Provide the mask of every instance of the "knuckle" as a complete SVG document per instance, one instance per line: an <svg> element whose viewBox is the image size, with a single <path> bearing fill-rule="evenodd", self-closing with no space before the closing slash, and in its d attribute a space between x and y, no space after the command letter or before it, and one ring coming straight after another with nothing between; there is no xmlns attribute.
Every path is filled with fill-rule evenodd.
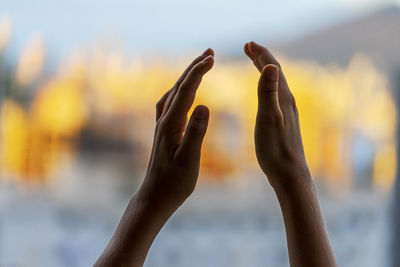
<svg viewBox="0 0 400 267"><path fill-rule="evenodd" d="M259 93L262 95L269 96L274 96L277 92L277 88L275 84L271 83L263 83L260 85L260 89Z"/></svg>
<svg viewBox="0 0 400 267"><path fill-rule="evenodd" d="M269 125L271 125L275 128L278 128L279 129L282 124L282 119L279 113L275 112L271 112L270 116L269 117Z"/></svg>
<svg viewBox="0 0 400 267"><path fill-rule="evenodd" d="M274 123L278 125L280 125L282 120L282 116L280 112L279 111L274 109L272 113L271 111L271 118Z"/></svg>
<svg viewBox="0 0 400 267"><path fill-rule="evenodd" d="M258 97L259 99L259 106L261 106L264 108L265 108L270 111L272 107L273 108L276 109L276 105L278 105L276 102L280 100L277 100L277 92L275 91L268 91L262 90L264 91L260 92Z"/></svg>

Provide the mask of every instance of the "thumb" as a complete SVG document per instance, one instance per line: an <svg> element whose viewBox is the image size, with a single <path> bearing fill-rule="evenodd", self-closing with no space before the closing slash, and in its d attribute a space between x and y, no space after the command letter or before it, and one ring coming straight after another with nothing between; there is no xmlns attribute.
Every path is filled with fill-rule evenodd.
<svg viewBox="0 0 400 267"><path fill-rule="evenodd" d="M279 76L279 71L278 67L272 64L264 66L262 70L258 86L258 94L259 110L270 114L275 112L282 113L279 105L278 86Z"/></svg>
<svg viewBox="0 0 400 267"><path fill-rule="evenodd" d="M190 164L188 163L196 162L200 160L201 148L204 137L207 129L209 118L209 111L207 107L202 105L198 105L195 109L190 119L184 136L182 140L181 144L175 154L175 159L181 162Z"/></svg>

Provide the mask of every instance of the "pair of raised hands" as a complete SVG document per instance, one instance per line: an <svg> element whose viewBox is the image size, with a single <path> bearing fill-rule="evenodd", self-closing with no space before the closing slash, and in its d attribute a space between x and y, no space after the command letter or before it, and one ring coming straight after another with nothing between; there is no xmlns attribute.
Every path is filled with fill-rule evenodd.
<svg viewBox="0 0 400 267"><path fill-rule="evenodd" d="M111 241L96 264L100 266L142 266L152 242L164 224L173 213L191 194L195 188L198 178L202 143L208 126L209 111L206 106L198 105L187 123L187 115L195 99L196 92L204 75L214 66L214 51L208 48L204 53L195 59L187 68L171 89L165 93L156 105L156 126L152 151L146 175L142 185L130 202ZM259 164L276 193L282 210L287 236L291 266L336 266L334 255L332 251L321 214L313 182L306 163L300 131L298 113L294 98L289 88L282 70L278 62L266 48L254 42L244 44L244 51L261 73L258 85L258 109L255 128L255 150Z"/></svg>

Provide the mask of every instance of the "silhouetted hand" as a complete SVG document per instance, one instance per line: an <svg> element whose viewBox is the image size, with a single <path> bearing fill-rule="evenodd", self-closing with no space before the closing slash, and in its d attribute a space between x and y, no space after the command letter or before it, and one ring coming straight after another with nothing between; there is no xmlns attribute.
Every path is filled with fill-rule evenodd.
<svg viewBox="0 0 400 267"><path fill-rule="evenodd" d="M208 72L213 66L213 51L209 49L193 61L178 80L171 90L165 93L156 106L156 126L152 151L147 173L139 192L140 198L146 201L160 205L180 205L193 192L198 178L200 157L202 142L207 129L209 116L209 111L207 107L201 105L196 107L186 128L187 118L187 114L194 101L196 92L204 74Z"/></svg>
<svg viewBox="0 0 400 267"><path fill-rule="evenodd" d="M294 97L290 91L281 67L277 61L266 48L251 41L244 46L245 52L251 59L261 73L258 86L258 109L255 130L255 139L256 153L259 164L275 191L281 208L284 219L291 267L331 267L338 266L330 243L318 202L318 198L314 184L306 162L301 138L298 113Z"/></svg>
<svg viewBox="0 0 400 267"><path fill-rule="evenodd" d="M191 63L173 87L161 98L156 107L156 126L151 157L145 178L139 190L132 198L128 205L112 238L96 263L96 266L142 266L152 242L162 227L179 206L190 196L194 189L198 178L200 157L202 142L207 129L209 114L208 108L204 106L197 106L194 111L186 128L187 114L194 101L196 92L204 74L212 68L214 61L213 50L209 49Z"/></svg>
<svg viewBox="0 0 400 267"><path fill-rule="evenodd" d="M305 158L299 124L299 118L295 100L289 88L280 65L270 52L264 47L254 42L250 42L245 45L245 52L250 58L261 73L258 86L258 109L255 130L255 143L257 159L261 168L268 178L271 184L275 190L285 190L292 186L298 186L298 178L299 172L306 174L309 173ZM304 175L303 179L308 183L311 182L310 175Z"/></svg>

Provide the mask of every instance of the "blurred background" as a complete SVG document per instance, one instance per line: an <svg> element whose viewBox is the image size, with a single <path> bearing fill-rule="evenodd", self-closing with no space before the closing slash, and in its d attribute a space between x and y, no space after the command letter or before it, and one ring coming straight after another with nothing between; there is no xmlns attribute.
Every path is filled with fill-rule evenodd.
<svg viewBox="0 0 400 267"><path fill-rule="evenodd" d="M400 2L387 0L224 1L220 0L186 1L181 0L113 1L72 0L48 1L4 0L0 8L0 266L91 266L106 245L126 205L143 178L150 151L155 121L155 103L172 85L192 59L210 46L216 53L214 69L205 77L197 95L196 104L206 104L211 110L210 124L203 149L199 184L194 194L168 223L157 238L146 261L146 266L289 266L283 223L275 196L258 166L254 155L253 132L256 109L256 87L259 74L242 52L245 41L255 40L271 48L281 62L298 104L306 156L317 185L326 222L340 266L389 266L393 231L390 227L392 210L390 204L394 189L397 162L396 147L396 97L400 87Z"/></svg>

